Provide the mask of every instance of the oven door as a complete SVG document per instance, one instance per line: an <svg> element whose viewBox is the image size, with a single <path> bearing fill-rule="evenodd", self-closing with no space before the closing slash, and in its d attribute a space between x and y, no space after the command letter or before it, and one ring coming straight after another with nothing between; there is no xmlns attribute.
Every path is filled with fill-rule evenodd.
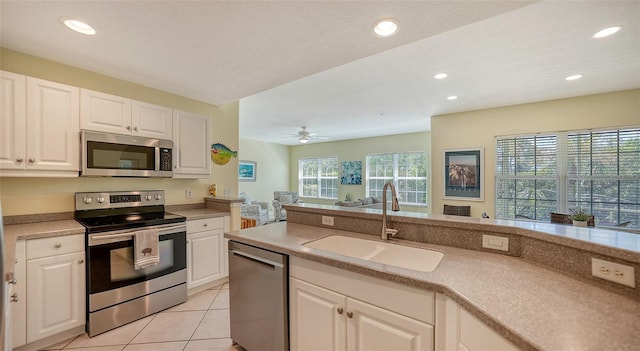
<svg viewBox="0 0 640 351"><path fill-rule="evenodd" d="M153 227L159 230L159 250L160 262L155 266L134 270L133 234L136 230L130 230L89 234L87 248L87 276L89 300L89 312L93 311L177 285L186 282L186 224L176 224ZM137 230L149 229L150 227L137 228Z"/></svg>

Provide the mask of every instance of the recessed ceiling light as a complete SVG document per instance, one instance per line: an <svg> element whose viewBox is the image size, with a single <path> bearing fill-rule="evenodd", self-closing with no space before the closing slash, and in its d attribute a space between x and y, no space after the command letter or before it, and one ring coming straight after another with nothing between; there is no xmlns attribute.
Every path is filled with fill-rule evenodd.
<svg viewBox="0 0 640 351"><path fill-rule="evenodd" d="M388 37L393 35L397 33L399 28L395 20L391 19L383 19L376 22L373 27L373 32L376 36L381 37Z"/></svg>
<svg viewBox="0 0 640 351"><path fill-rule="evenodd" d="M88 35L94 35L96 34L96 30L92 27L86 23L78 20L66 18L61 18L60 20L64 25L73 30L80 33Z"/></svg>
<svg viewBox="0 0 640 351"><path fill-rule="evenodd" d="M454 100L458 99L458 96L452 95L454 96L448 96L447 99L450 100Z"/></svg>
<svg viewBox="0 0 640 351"><path fill-rule="evenodd" d="M612 26L599 31L593 35L593 38L597 38L597 39L606 37L614 34L618 32L622 27L623 26Z"/></svg>
<svg viewBox="0 0 640 351"><path fill-rule="evenodd" d="M447 73L439 73L434 76L435 79L443 79L449 76L448 75Z"/></svg>
<svg viewBox="0 0 640 351"><path fill-rule="evenodd" d="M580 74L574 74L576 75L571 75L565 78L567 81L571 81L581 79L583 76Z"/></svg>

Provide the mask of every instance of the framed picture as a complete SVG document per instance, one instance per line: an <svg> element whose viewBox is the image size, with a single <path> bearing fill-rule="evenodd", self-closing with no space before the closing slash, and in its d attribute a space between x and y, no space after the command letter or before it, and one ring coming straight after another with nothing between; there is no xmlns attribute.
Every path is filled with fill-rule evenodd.
<svg viewBox="0 0 640 351"><path fill-rule="evenodd" d="M362 185L362 161L346 161L341 163L341 185Z"/></svg>
<svg viewBox="0 0 640 351"><path fill-rule="evenodd" d="M244 161L240 160L238 168L238 175L239 181L243 181L254 182L256 181L256 170L257 164L253 161Z"/></svg>
<svg viewBox="0 0 640 351"><path fill-rule="evenodd" d="M483 194L484 190L483 185L483 148L477 149L455 150L445 150L443 154L445 187L444 185L444 199L453 199L473 201L483 201Z"/></svg>

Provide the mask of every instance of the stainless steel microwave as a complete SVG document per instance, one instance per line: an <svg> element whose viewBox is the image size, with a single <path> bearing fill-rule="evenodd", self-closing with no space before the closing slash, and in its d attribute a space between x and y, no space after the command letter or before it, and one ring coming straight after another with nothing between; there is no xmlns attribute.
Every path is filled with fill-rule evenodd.
<svg viewBox="0 0 640 351"><path fill-rule="evenodd" d="M88 131L81 131L81 176L142 177L173 177L173 141L165 140Z"/></svg>

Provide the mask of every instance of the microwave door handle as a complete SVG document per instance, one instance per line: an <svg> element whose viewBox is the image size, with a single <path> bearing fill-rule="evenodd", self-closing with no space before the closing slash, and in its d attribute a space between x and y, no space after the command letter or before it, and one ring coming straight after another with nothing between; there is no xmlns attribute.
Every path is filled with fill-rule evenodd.
<svg viewBox="0 0 640 351"><path fill-rule="evenodd" d="M138 229L128 231L114 234L98 235L91 236L91 240L98 240L113 239L125 237L132 237L135 232L142 230L153 229L157 229L161 231L174 230L182 229L182 230L186 229L184 225L178 225L176 226L168 227L164 228L156 227L146 227L143 229L138 228Z"/></svg>
<svg viewBox="0 0 640 351"><path fill-rule="evenodd" d="M160 148L161 147L157 146L155 148L155 165L153 173L154 172L159 172L160 170Z"/></svg>

